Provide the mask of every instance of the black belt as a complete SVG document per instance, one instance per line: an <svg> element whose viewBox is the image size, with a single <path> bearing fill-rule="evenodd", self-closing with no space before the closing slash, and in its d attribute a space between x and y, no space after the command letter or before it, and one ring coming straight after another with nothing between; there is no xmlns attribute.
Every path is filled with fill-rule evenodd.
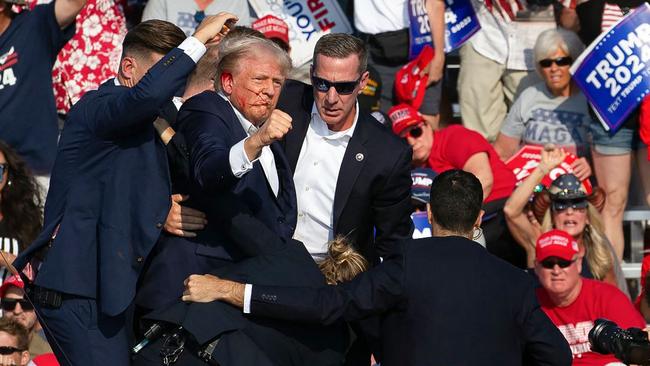
<svg viewBox="0 0 650 366"><path fill-rule="evenodd" d="M60 308L63 300L69 297L68 295L55 290L48 289L40 286L34 285L28 286L29 297L33 303L43 306L56 309Z"/></svg>

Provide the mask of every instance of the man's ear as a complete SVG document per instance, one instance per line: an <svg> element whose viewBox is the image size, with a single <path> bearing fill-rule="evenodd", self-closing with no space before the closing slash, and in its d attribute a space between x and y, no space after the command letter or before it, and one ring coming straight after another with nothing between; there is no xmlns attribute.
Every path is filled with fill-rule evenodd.
<svg viewBox="0 0 650 366"><path fill-rule="evenodd" d="M21 365L26 365L29 363L30 359L30 355L29 351L22 351L21 354Z"/></svg>
<svg viewBox="0 0 650 366"><path fill-rule="evenodd" d="M133 82L135 78L135 71L137 68L137 63L135 58L128 56L124 56L120 62L120 73L123 78L128 82Z"/></svg>
<svg viewBox="0 0 650 366"><path fill-rule="evenodd" d="M370 72L366 71L362 74L360 82L360 88L358 93L361 94L362 92L365 88L368 82L369 78L369 73Z"/></svg>
<svg viewBox="0 0 650 366"><path fill-rule="evenodd" d="M482 218L485 213L485 211L481 209L479 212L479 214L475 222L474 227L475 227L479 228L482 222Z"/></svg>
<svg viewBox="0 0 650 366"><path fill-rule="evenodd" d="M229 73L223 72L225 73L222 73L220 78L221 88L226 95L228 95L232 94L234 81L232 74L228 72Z"/></svg>
<svg viewBox="0 0 650 366"><path fill-rule="evenodd" d="M428 203L426 204L427 216L429 224L433 226L433 219L432 212L431 208L430 203Z"/></svg>

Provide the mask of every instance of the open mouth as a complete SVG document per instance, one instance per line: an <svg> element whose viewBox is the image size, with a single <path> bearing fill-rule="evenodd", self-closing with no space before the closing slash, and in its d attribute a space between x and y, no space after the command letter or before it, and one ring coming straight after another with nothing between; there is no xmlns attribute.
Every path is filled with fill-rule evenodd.
<svg viewBox="0 0 650 366"><path fill-rule="evenodd" d="M578 225L577 221L573 220L564 220L563 222L563 226L568 228L575 227Z"/></svg>

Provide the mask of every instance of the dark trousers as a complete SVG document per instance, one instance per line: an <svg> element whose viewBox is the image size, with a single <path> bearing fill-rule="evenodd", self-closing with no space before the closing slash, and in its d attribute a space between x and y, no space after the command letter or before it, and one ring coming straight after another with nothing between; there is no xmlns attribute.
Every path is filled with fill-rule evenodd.
<svg viewBox="0 0 650 366"><path fill-rule="evenodd" d="M53 308L36 304L37 310L48 340L61 366L107 366L124 365L130 365L129 338L126 326L126 314L113 317L108 317L97 312L97 302L93 299L68 296L63 301L59 308Z"/></svg>

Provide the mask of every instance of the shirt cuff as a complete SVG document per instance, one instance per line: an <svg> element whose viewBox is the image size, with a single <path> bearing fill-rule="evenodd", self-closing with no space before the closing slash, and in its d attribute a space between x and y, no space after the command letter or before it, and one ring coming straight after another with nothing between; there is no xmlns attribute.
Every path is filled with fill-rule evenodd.
<svg viewBox="0 0 650 366"><path fill-rule="evenodd" d="M178 47L179 49L183 50L185 54L187 54L196 64L200 58L206 53L206 46L200 41L196 37L190 36L183 41Z"/></svg>
<svg viewBox="0 0 650 366"><path fill-rule="evenodd" d="M249 171L253 169L253 164L257 159L250 161L247 156L244 148L244 144L248 137L236 144L230 149L229 156L229 160L231 168L233 174L236 178L240 178Z"/></svg>
<svg viewBox="0 0 650 366"><path fill-rule="evenodd" d="M243 311L244 314L250 314L251 312L251 308L250 310L251 305L252 289L252 284L245 284L244 298Z"/></svg>

